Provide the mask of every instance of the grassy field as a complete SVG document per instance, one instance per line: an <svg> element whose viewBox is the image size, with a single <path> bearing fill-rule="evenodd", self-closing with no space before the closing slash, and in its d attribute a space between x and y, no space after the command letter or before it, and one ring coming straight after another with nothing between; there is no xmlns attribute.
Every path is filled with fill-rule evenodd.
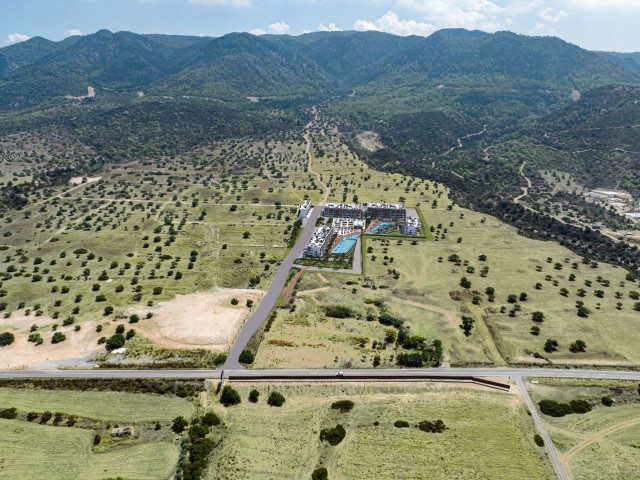
<svg viewBox="0 0 640 480"><path fill-rule="evenodd" d="M90 479L101 480L107 478L142 479L172 479L175 472L180 448L170 427L172 420L179 415L189 419L196 414L196 401L168 395L116 392L111 391L49 390L34 388L0 388L0 403L2 409L17 408L17 419L0 419L0 478L41 479ZM133 426L134 436L126 438L110 438L111 428L116 426ZM45 421L42 414L48 410L54 417ZM37 412L36 418L29 420L28 412ZM96 444L96 435L101 438Z"/></svg>
<svg viewBox="0 0 640 480"><path fill-rule="evenodd" d="M188 401L180 398L107 391L61 391L37 389L19 389L2 387L0 391L0 404L3 408L14 407L23 412L33 411L42 412L46 410L102 420L109 420L118 422L169 421L178 416L191 417L195 411L195 406Z"/></svg>
<svg viewBox="0 0 640 480"><path fill-rule="evenodd" d="M257 366L371 366L371 342L380 341L385 331L378 326L355 321L337 322L325 316L322 309L328 305L343 304L365 315L368 307L363 303L368 297L384 300L386 308L409 326L411 333L442 341L445 351L444 362L453 365L495 364L532 364L634 366L640 365L640 329L636 328L640 319L639 287L636 281L627 279L627 271L608 264L588 262L556 243L536 241L519 236L516 230L492 217L450 205L444 187L415 179L373 171L353 157L335 138L327 136L317 140L327 154L315 162L325 181L331 186L331 199L335 201L404 201L409 206L417 206L427 224L434 241L418 241L377 238L366 240L362 277L352 277L323 273L326 283L320 282L312 272L304 273L294 313L278 311L278 317L258 352ZM469 336L461 328L463 315L474 320ZM392 364L386 350L381 356L382 364ZM582 349L571 348L579 339L587 346ZM533 321L535 311L542 313L541 321ZM548 340L558 344L545 349ZM462 286L464 276L470 285Z"/></svg>
<svg viewBox="0 0 640 480"><path fill-rule="evenodd" d="M244 401L238 406L226 408L216 405L215 410L224 420L228 428L220 450L210 464L209 479L238 478L256 479L279 478L308 478L317 465L327 467L330 479L411 478L456 479L485 478L500 478L541 479L553 477L543 458L542 451L533 442L532 426L518 397L505 393L458 386L436 385L379 385L364 384L344 386L279 386L255 385L261 393L259 402L253 405L246 400L249 390L255 386L237 385ZM319 440L320 429L335 427L338 423L346 428L346 438L338 445L333 447ZM443 434L426 433L412 427L420 421L442 419L448 428ZM285 396L286 402L282 408L269 407L265 401L270 390L277 390ZM356 405L350 413L341 413L330 408L332 401L351 399ZM408 421L412 428L395 428L395 420Z"/></svg>
<svg viewBox="0 0 640 480"><path fill-rule="evenodd" d="M547 398L563 403L578 399L587 401L594 405L593 410L582 415L573 414L558 418L542 415L545 426L558 450L565 467L575 480L608 479L626 479L637 478L640 465L640 444L638 440L640 432L640 396L637 382L575 380L537 379L538 383L529 385L534 403ZM601 400L603 396L611 397L614 402L612 406L608 407L602 404Z"/></svg>
<svg viewBox="0 0 640 480"><path fill-rule="evenodd" d="M11 420L0 420L0 478L39 479L43 478L58 479L86 479L97 480L120 477L133 480L158 479L167 479L172 478L178 456L178 446L167 442L140 444L117 449L104 453L92 453L92 444L94 433L89 430L85 430L46 426Z"/></svg>

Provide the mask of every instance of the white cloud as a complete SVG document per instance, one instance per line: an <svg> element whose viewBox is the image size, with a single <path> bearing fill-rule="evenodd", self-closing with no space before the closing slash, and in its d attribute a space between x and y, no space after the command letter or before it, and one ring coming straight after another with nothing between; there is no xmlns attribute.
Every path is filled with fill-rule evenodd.
<svg viewBox="0 0 640 480"><path fill-rule="evenodd" d="M79 36L83 35L81 31L79 29L75 28L76 29L70 29L65 31L64 34L66 36Z"/></svg>
<svg viewBox="0 0 640 480"><path fill-rule="evenodd" d="M551 22L557 22L564 17L568 15L565 11L561 10L557 11L550 7L546 7L538 13L540 17L546 21Z"/></svg>
<svg viewBox="0 0 640 480"><path fill-rule="evenodd" d="M258 28L259 29L254 29L247 32L253 35L263 35L267 33L265 30Z"/></svg>
<svg viewBox="0 0 640 480"><path fill-rule="evenodd" d="M428 36L438 28L431 24L423 23L412 20L401 20L393 11L389 11L376 20L372 21L362 20L357 20L354 24L354 30L363 31L372 30L390 33L403 36L414 35Z"/></svg>
<svg viewBox="0 0 640 480"><path fill-rule="evenodd" d="M564 0L564 3L571 7L578 9L586 9L590 10L603 9L621 9L636 10L640 9L640 1L636 0Z"/></svg>
<svg viewBox="0 0 640 480"><path fill-rule="evenodd" d="M27 35L22 34L18 33L13 33L15 34L10 34L7 36L7 40L5 41L5 45L10 45L22 42L30 39L31 38Z"/></svg>
<svg viewBox="0 0 640 480"><path fill-rule="evenodd" d="M251 6L251 0L188 0L188 2L192 4L196 4L208 6L219 6L242 7L247 7Z"/></svg>
<svg viewBox="0 0 640 480"><path fill-rule="evenodd" d="M271 24L268 26L268 30L272 33L278 34L282 34L286 32L290 29L289 25L283 22L278 22Z"/></svg>
<svg viewBox="0 0 640 480"><path fill-rule="evenodd" d="M319 26L318 24L317 31L324 31L331 32L342 31L342 29L338 27L335 23L332 22L327 25L322 24L322 22Z"/></svg>
<svg viewBox="0 0 640 480"><path fill-rule="evenodd" d="M456 27L494 31L500 28L502 24L499 20L500 15L507 9L489 0L397 0L397 6L421 12L428 23L438 28Z"/></svg>

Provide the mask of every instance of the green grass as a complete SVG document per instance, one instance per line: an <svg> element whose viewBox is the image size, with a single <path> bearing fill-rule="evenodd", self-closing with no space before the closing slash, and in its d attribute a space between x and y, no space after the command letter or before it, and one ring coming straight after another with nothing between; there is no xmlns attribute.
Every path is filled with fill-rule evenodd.
<svg viewBox="0 0 640 480"><path fill-rule="evenodd" d="M215 411L222 416L228 428L221 450L211 464L209 479L234 478L260 479L275 478L308 478L317 465L326 466L332 479L410 478L456 479L481 478L504 478L537 479L552 478L551 472L544 462L541 450L534 446L532 427L523 407L514 396L498 392L439 385L384 386L367 384L343 386L256 386L261 393L260 401L255 405L245 401L238 406L225 409L216 405ZM443 434L427 434L414 428L398 429L392 425L397 420L406 420L413 426L420 421L442 419L449 429ZM347 430L345 441L334 447L319 442L320 429L333 427L339 423ZM287 402L279 409L265 405L269 390L277 390L285 396ZM356 404L351 412L343 414L329 408L332 402L348 398ZM245 400L252 386L239 385L238 389Z"/></svg>
<svg viewBox="0 0 640 480"><path fill-rule="evenodd" d="M535 379L539 383L529 385L532 398L536 403L543 399L550 399L562 402L579 399L588 401L594 405L593 411L580 415L569 415L558 418L541 415L546 428L561 456L565 456L574 449L578 449L570 456L569 463L570 472L575 479L626 478L636 478L640 462L640 443L637 439L640 432L640 425L632 423L640 418L640 399L637 382L593 380L546 379ZM602 396L609 396L615 400L612 407L603 406L600 400ZM604 435L597 435L611 428L615 429ZM594 436L598 436L593 443L587 444Z"/></svg>
<svg viewBox="0 0 640 480"><path fill-rule="evenodd" d="M30 389L0 388L0 405L4 408L14 407L23 412L35 411L42 412L46 410L96 419L120 422L157 421L169 421L178 416L184 416L188 418L194 414L195 406L187 400L175 397L165 397L157 395L137 394L105 391L101 392L89 391L62 391Z"/></svg>
<svg viewBox="0 0 640 480"><path fill-rule="evenodd" d="M90 430L83 430L76 428L55 427L10 420L0 420L0 453L2 460L0 467L0 478L35 479L47 478L54 479L99 479L120 477L133 480L156 479L169 479L172 475L178 455L178 447L170 443L142 444L115 449L106 453L94 454L91 449L94 433Z"/></svg>

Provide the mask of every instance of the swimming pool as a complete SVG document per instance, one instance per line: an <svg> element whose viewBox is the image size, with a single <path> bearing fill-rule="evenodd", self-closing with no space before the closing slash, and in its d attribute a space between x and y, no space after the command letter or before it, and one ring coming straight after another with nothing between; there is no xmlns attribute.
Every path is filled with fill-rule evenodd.
<svg viewBox="0 0 640 480"><path fill-rule="evenodd" d="M395 229L395 225L390 223L382 223L378 225L377 225L370 230L371 233L376 234L381 234L386 233Z"/></svg>
<svg viewBox="0 0 640 480"><path fill-rule="evenodd" d="M350 252L357 243L358 235L351 235L342 239L338 244L332 251L333 254L346 254Z"/></svg>

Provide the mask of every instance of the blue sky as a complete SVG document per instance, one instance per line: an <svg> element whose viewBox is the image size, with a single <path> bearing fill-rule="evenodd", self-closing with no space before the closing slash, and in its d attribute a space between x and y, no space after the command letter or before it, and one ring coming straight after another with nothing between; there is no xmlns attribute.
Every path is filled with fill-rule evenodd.
<svg viewBox="0 0 640 480"><path fill-rule="evenodd" d="M104 28L114 31L127 30L136 32L217 36L234 31L249 31L253 33L282 33L297 35L309 31L338 29L345 30L362 30L373 29L401 35L428 35L439 28L458 27L488 31L508 30L529 35L554 35L586 48L594 50L640 51L640 0L0 0L0 47L36 36L57 40L73 34L89 34Z"/></svg>

